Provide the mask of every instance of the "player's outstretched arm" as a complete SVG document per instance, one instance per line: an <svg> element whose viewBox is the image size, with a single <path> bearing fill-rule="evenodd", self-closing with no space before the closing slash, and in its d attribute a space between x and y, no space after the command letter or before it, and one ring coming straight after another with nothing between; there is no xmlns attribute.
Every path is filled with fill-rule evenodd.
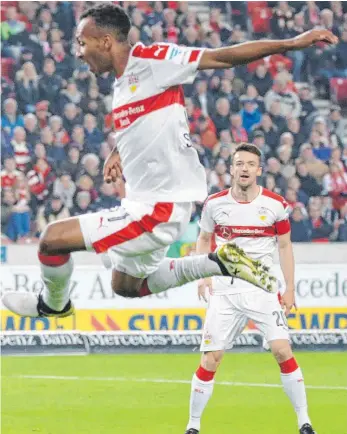
<svg viewBox="0 0 347 434"><path fill-rule="evenodd" d="M294 259L293 248L290 235L290 231L288 233L278 236L278 241L279 257L281 269L284 277L286 288L281 300L282 307L284 307L286 316L288 316L292 307L295 306L295 291L294 270L295 266Z"/></svg>
<svg viewBox="0 0 347 434"><path fill-rule="evenodd" d="M209 50L205 50L201 58L198 69L200 70L209 69L223 69L232 67L238 65L248 63L270 55L283 53L287 51L304 49L318 42L325 42L329 44L335 44L339 41L337 37L327 30L311 30L299 35L294 38L281 40L265 40L242 43L234 46Z"/></svg>

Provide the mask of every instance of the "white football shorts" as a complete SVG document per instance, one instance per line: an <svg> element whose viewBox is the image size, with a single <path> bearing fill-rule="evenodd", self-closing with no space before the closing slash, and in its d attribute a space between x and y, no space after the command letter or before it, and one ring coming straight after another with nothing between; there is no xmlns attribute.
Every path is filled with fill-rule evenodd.
<svg viewBox="0 0 347 434"><path fill-rule="evenodd" d="M79 216L80 225L87 251L94 251L99 254L103 254L103 263L108 268L112 268L138 278L144 278L155 271L160 263L165 257L170 245L181 237L187 228L191 214L191 203L165 203L147 204L123 199L121 206Z"/></svg>
<svg viewBox="0 0 347 434"><path fill-rule="evenodd" d="M286 318L279 302L277 294L271 294L257 288L253 291L244 293L220 295L214 295L210 296L208 308L206 314L200 350L203 352L210 351L224 350L232 348L234 340L240 335L247 324L248 320L252 320L268 342L279 339L284 339L289 340L288 326Z"/></svg>

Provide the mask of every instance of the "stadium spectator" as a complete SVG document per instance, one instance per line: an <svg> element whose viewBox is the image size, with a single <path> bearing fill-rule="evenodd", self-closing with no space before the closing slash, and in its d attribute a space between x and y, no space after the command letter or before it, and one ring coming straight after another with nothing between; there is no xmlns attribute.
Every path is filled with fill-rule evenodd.
<svg viewBox="0 0 347 434"><path fill-rule="evenodd" d="M29 113L24 116L24 126L26 134L26 138L28 142L32 145L37 144L35 143L39 142L40 137L37 117L33 113Z"/></svg>
<svg viewBox="0 0 347 434"><path fill-rule="evenodd" d="M323 178L323 193L329 194L333 199L333 207L338 210L344 206L347 201L347 174L345 171L338 163L333 162L330 163L329 172Z"/></svg>
<svg viewBox="0 0 347 434"><path fill-rule="evenodd" d="M214 116L212 116L212 119L216 127L218 135L222 130L229 130L231 125L230 124L230 105L228 99L224 98L219 98L216 102L216 111Z"/></svg>
<svg viewBox="0 0 347 434"><path fill-rule="evenodd" d="M215 165L215 169L210 173L209 182L211 189L211 191L216 192L226 189L226 188L230 187L231 183L231 176L229 172L228 174L228 169L226 164L224 160L223 159L219 159L216 163Z"/></svg>
<svg viewBox="0 0 347 434"><path fill-rule="evenodd" d="M341 208L340 213L341 218L338 222L338 233L336 241L343 242L347 242L347 204L346 204Z"/></svg>
<svg viewBox="0 0 347 434"><path fill-rule="evenodd" d="M82 190L77 193L73 208L71 208L70 212L71 216L76 216L82 214L86 214L91 212L95 212L95 208L92 204L92 202L91 195L89 191L82 191Z"/></svg>
<svg viewBox="0 0 347 434"><path fill-rule="evenodd" d="M69 173L71 176L72 180L76 180L77 175L80 169L80 152L79 147L71 145L67 153L67 159L61 162L60 166L60 171L64 173Z"/></svg>
<svg viewBox="0 0 347 434"><path fill-rule="evenodd" d="M97 210L106 209L112 208L120 205L120 199L117 195L117 192L114 184L110 183L104 183L104 181L100 187L100 193L95 205L96 205Z"/></svg>
<svg viewBox="0 0 347 434"><path fill-rule="evenodd" d="M328 242L329 238L333 231L333 226L331 225L323 218L321 208L319 203L313 203L309 205L309 215L308 224L309 230L311 234L311 238L312 242Z"/></svg>
<svg viewBox="0 0 347 434"><path fill-rule="evenodd" d="M208 84L206 80L201 80L196 83L195 88L195 92L192 97L193 104L200 109L205 116L208 116L213 113L214 109L214 100L212 96L208 91Z"/></svg>
<svg viewBox="0 0 347 434"><path fill-rule="evenodd" d="M341 116L341 107L337 106L338 105L333 105L330 109L330 113L328 121L328 127L331 134L336 134L340 142L345 146L347 146L347 119Z"/></svg>
<svg viewBox="0 0 347 434"><path fill-rule="evenodd" d="M304 204L304 206L307 206L309 200L309 196L303 191L301 187L301 183L300 179L296 176L292 176L288 181L288 188L290 188L296 192L297 198L300 203Z"/></svg>
<svg viewBox="0 0 347 434"><path fill-rule="evenodd" d="M277 187L276 182L275 176L271 173L266 173L264 181L264 187L270 191L271 191L277 194L283 195L284 193Z"/></svg>
<svg viewBox="0 0 347 434"><path fill-rule="evenodd" d="M6 235L9 238L13 241L16 241L21 238L29 234L30 230L30 209L28 205L25 201L18 200L13 190L11 189L5 189L2 196L2 203L1 222L2 230Z"/></svg>
<svg viewBox="0 0 347 434"><path fill-rule="evenodd" d="M54 60L56 67L56 73L66 80L72 76L73 70L73 60L71 56L66 53L63 44L60 42L52 42L52 48L50 56Z"/></svg>
<svg viewBox="0 0 347 434"><path fill-rule="evenodd" d="M31 160L31 146L27 142L25 128L18 126L14 129L13 138L11 141L11 145L16 164L17 169L23 172L26 172L27 167Z"/></svg>
<svg viewBox="0 0 347 434"><path fill-rule="evenodd" d="M288 78L282 74L278 74L275 78L273 88L266 93L265 98L265 104L267 111L269 111L273 102L276 101L280 103L280 110L281 114L285 117L299 117L301 113L301 105L300 100L297 94L290 89Z"/></svg>
<svg viewBox="0 0 347 434"><path fill-rule="evenodd" d="M19 101L19 106L22 112L26 113L34 111L36 103L40 100L39 85L39 78L37 74L35 66L32 62L26 62L21 69L16 75L16 90Z"/></svg>
<svg viewBox="0 0 347 434"><path fill-rule="evenodd" d="M305 143L301 145L299 153L299 158L297 159L297 163L303 163L307 166L308 173L320 182L325 174L329 171L328 166L322 161L316 157L313 151L312 145L309 143Z"/></svg>
<svg viewBox="0 0 347 434"><path fill-rule="evenodd" d="M267 163L266 172L267 174L271 174L274 176L276 183L277 187L283 192L285 192L287 187L287 182L281 172L282 167L278 159L273 157L272 157L268 159Z"/></svg>
<svg viewBox="0 0 347 434"><path fill-rule="evenodd" d="M12 138L14 130L17 126L24 127L24 120L22 115L18 111L18 106L16 100L12 98L9 98L4 101L4 110L1 119L2 127Z"/></svg>
<svg viewBox="0 0 347 434"><path fill-rule="evenodd" d="M39 84L39 90L40 100L47 100L55 113L58 109L58 102L60 93L63 86L63 82L61 77L56 73L56 69L54 60L50 58L46 58L44 62L43 69L43 73L40 77Z"/></svg>
<svg viewBox="0 0 347 434"><path fill-rule="evenodd" d="M81 125L83 121L82 117L77 108L75 104L71 103L67 103L64 107L63 124L64 127L70 136L71 136L73 130L76 125Z"/></svg>
<svg viewBox="0 0 347 434"><path fill-rule="evenodd" d="M70 213L68 209L62 200L60 196L56 195L53 195L51 201L46 203L46 205L39 210L37 217L37 228L40 233L43 231L48 224L56 221L70 217Z"/></svg>
<svg viewBox="0 0 347 434"><path fill-rule="evenodd" d="M267 92L272 88L273 84L273 80L271 76L265 63L260 63L256 68L253 74L250 78L249 83L250 83L255 86L260 96L264 97Z"/></svg>
<svg viewBox="0 0 347 434"><path fill-rule="evenodd" d="M4 159L4 168L1 172L1 188L4 189L13 189L16 185L18 179L21 174L21 172L16 169L16 162L14 158L13 157L9 157Z"/></svg>
<svg viewBox="0 0 347 434"><path fill-rule="evenodd" d="M297 204L293 209L293 210L290 216L291 232L291 242L307 242L311 241L311 234L310 227L305 215L303 206Z"/></svg>

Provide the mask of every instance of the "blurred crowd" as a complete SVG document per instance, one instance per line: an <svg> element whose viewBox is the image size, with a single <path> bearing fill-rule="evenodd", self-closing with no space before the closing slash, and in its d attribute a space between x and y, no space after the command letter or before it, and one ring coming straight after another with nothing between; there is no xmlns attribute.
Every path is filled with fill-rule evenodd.
<svg viewBox="0 0 347 434"><path fill-rule="evenodd" d="M181 45L216 48L265 37L282 38L293 37L311 28L327 28L340 37L340 42L333 47L323 44L301 51L272 56L254 63L225 70L200 72L193 85L185 85L186 107L193 143L206 170L210 194L229 187L231 182L229 171L233 151L239 142L250 141L257 145L263 153L263 175L261 181L265 187L284 196L291 205L292 241L347 241L347 123L343 99L331 101L327 113L322 113L316 104L316 97L331 99L331 80L337 80L344 85L347 77L347 4L341 1L323 2L211 2L208 16L199 13L199 1L193 7L186 2L118 2L128 10L133 25L130 35L131 43L141 41L146 44L165 41ZM104 184L102 174L103 162L114 146L111 111L113 75L108 73L96 77L74 58L74 29L81 13L95 2L37 1L10 1L2 4L1 18L2 92L1 170L2 202L1 229L3 240L18 242L37 238L49 222L118 205L125 194L124 183L121 179L115 184ZM196 204L191 221L198 221L202 204Z"/></svg>

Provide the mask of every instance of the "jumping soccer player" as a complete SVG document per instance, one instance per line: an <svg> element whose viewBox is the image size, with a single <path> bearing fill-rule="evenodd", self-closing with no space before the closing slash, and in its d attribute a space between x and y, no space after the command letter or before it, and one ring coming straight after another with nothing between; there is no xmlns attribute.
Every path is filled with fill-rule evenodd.
<svg viewBox="0 0 347 434"><path fill-rule="evenodd" d="M234 341L241 333L249 319L253 320L267 341L280 368L283 387L297 414L300 434L314 434L308 414L305 387L302 373L293 355L290 344L286 317L295 303L294 284L294 264L293 251L290 236L290 224L288 218L288 205L282 197L257 185L257 177L261 175L261 153L255 145L244 143L235 148L231 170L233 181L231 189L210 196L205 203L200 223L201 229L197 245L197 252L201 254L211 252L211 238L215 235L217 246L221 249L231 240L250 257L261 261L271 269L275 250L277 236L280 263L286 286L280 302L276 293L266 293L255 286L238 278L216 277L199 281L199 295L205 298L205 291L207 287L211 294L205 320L201 346L202 355L200 366L193 376L190 403L190 415L186 434L198 434L200 429L200 419L213 391L215 373L221 362L225 350L232 347Z"/></svg>
<svg viewBox="0 0 347 434"><path fill-rule="evenodd" d="M198 70L228 68L253 61L272 54L306 48L317 42L336 43L337 39L331 32L324 30L312 30L292 39L273 41L257 41L219 49L191 48L162 43L146 47L141 42L131 46L128 39L131 23L123 8L111 3L97 5L83 13L76 30L77 57L88 64L93 73L100 74L114 70L117 77L114 87L113 110L116 147L104 164L104 177L107 182L115 181L123 173L126 180L126 197L119 207L64 220L50 224L41 236L38 254L45 286L42 294L8 292L3 297L3 304L12 311L23 316L68 316L74 311L69 296L69 281L73 271L72 252L87 250L102 254L113 271L111 284L114 292L125 297L139 297L163 291L203 277L226 274L238 276L268 291L272 291L272 278L259 262L240 257L238 262L233 262L233 246L229 245L222 253L189 257L174 260L165 258L169 246L183 234L190 219L191 202L205 200L207 193L205 172L191 143L184 105L184 97L181 84L193 82Z"/></svg>

